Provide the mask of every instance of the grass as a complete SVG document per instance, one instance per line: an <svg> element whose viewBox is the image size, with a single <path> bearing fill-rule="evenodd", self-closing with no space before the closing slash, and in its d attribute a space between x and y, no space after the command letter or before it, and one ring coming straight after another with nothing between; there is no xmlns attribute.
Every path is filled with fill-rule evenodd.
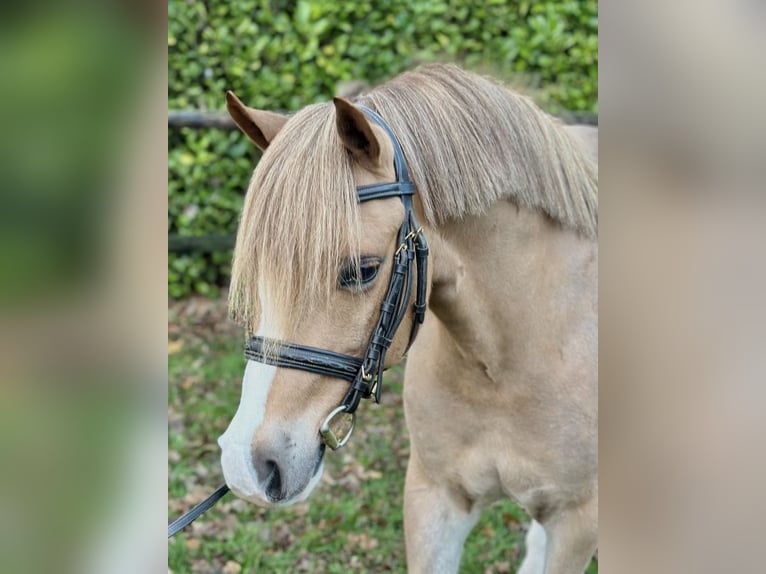
<svg viewBox="0 0 766 574"><path fill-rule="evenodd" d="M325 476L308 501L286 509L264 509L229 496L168 543L168 569L174 573L301 572L323 573L406 572L402 512L403 486L409 448L401 401L401 367L388 372L380 405L365 401L358 412L357 427L351 441L343 450L325 455ZM193 300L171 307L169 331L169 485L169 521L200 501L223 481L216 438L225 430L237 407L244 364L241 333L225 322L222 303ZM515 572L523 555L523 541L527 518L523 511L508 500L487 509L467 540L460 571L469 574ZM589 572L598 572L594 562Z"/></svg>

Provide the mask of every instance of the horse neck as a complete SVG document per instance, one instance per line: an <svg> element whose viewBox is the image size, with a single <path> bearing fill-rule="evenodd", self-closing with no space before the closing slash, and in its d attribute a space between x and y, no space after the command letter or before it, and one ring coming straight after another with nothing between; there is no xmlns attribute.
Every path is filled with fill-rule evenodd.
<svg viewBox="0 0 766 574"><path fill-rule="evenodd" d="M564 354L561 349L551 348L559 341L567 341L575 328L596 328L597 243L557 224L538 211L521 208L508 201L499 201L485 215L468 217L438 227L433 241L434 269L429 306L453 341L460 354L483 366L485 371L522 369L538 373L541 365L551 364L549 353Z"/></svg>

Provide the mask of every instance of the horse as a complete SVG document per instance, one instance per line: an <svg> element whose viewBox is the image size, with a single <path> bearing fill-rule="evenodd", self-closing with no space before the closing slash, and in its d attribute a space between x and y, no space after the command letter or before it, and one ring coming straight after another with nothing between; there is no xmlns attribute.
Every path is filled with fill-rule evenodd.
<svg viewBox="0 0 766 574"><path fill-rule="evenodd" d="M597 175L595 130L576 128L577 134L501 83L449 64L430 64L402 74L351 101L341 98L308 106L290 117L248 107L228 91L226 108L239 127L263 152L248 187L237 234L229 296L230 313L262 344L248 356L239 408L219 442L224 479L237 496L269 508L304 501L320 481L324 451L345 442L326 429L336 415L354 411L360 398L379 396L381 381L363 368L375 343L388 352L376 356L382 370L400 361L407 352L402 400L411 444L404 490L404 530L408 571L415 573L457 573L465 540L484 508L502 498L512 498L531 516L521 574L583 573L596 550L598 526L597 433ZM397 277L410 269L402 253L413 253L421 236L428 246L416 289L402 288L400 322L382 338L377 335ZM365 201L361 190L374 190L373 201ZM338 362L351 373L344 381Z"/></svg>

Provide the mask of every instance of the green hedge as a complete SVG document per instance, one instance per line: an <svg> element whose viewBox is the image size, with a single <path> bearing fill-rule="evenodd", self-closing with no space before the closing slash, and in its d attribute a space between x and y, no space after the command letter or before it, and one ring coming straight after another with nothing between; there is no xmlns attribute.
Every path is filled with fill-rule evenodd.
<svg viewBox="0 0 766 574"><path fill-rule="evenodd" d="M170 0L168 5L169 107L175 109L222 110L224 90L233 89L248 106L289 111L332 97L338 81L359 79L379 83L423 61L450 60L527 86L546 109L597 112L597 0L530 2L470 1L466 2L382 0L339 2L335 0ZM235 231L244 192L258 154L239 132L182 129L169 132L169 233L192 235ZM194 291L212 295L227 279L230 253L207 255L169 255L169 296L178 298Z"/></svg>

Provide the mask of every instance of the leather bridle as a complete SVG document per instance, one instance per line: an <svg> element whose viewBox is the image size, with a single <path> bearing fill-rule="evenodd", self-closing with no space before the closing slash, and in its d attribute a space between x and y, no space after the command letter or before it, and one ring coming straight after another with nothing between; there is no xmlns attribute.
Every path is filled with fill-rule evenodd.
<svg viewBox="0 0 766 574"><path fill-rule="evenodd" d="M379 403L386 353L399 326L407 313L412 292L414 265L416 274L416 298L413 310L414 316L407 349L412 344L425 317L426 303L428 247L414 212L412 200L415 188L410 178L402 149L393 131L377 113L364 106L358 105L367 118L385 130L392 142L394 153L395 182L357 186L356 192L360 203L383 198L400 197L405 210L404 219L400 227L388 287L380 308L379 316L362 358L297 344L271 340L258 336L250 338L245 347L245 355L248 359L278 367L301 370L348 381L350 386L341 404L329 414L320 428L320 434L325 444L334 450L346 444L353 430L356 410L361 399L374 397ZM351 427L340 439L331 427L340 415L351 415Z"/></svg>

